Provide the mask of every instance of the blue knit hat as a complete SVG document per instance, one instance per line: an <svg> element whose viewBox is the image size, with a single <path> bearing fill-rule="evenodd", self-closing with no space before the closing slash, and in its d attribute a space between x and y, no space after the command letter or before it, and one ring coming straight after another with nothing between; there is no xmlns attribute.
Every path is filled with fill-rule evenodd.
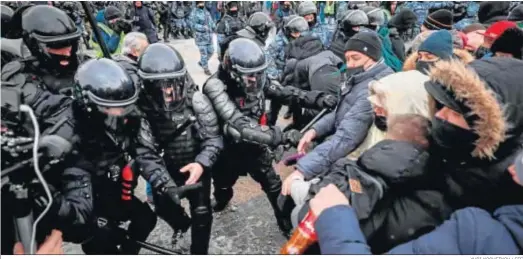
<svg viewBox="0 0 523 259"><path fill-rule="evenodd" d="M439 57L440 59L445 60L450 59L453 55L453 41L452 34L447 30L440 30L433 33L422 43L418 49L418 52L423 51L427 52Z"/></svg>

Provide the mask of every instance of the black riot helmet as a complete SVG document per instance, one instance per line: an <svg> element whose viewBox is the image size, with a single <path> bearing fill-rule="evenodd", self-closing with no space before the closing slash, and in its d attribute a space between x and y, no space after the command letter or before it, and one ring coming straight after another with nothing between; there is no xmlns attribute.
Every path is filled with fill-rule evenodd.
<svg viewBox="0 0 523 259"><path fill-rule="evenodd" d="M20 19L21 30L23 41L30 51L32 55L36 57L40 63L40 67L45 68L57 74L72 72L76 71L79 61L76 53L78 48L79 39L81 34L72 20L65 12L55 7L46 5L31 6L26 9L20 14L20 18L13 17L12 23L16 23L15 19Z"/></svg>
<svg viewBox="0 0 523 259"><path fill-rule="evenodd" d="M138 63L139 69L138 73L143 80L143 86L145 95L154 102L159 109L169 111L176 110L182 108L184 103L187 90L185 86L188 84L188 79L186 65L180 53L172 47L163 43L155 43L148 46L139 59Z"/></svg>
<svg viewBox="0 0 523 259"><path fill-rule="evenodd" d="M5 5L0 5L1 11L1 36L3 38L7 37L9 30L11 27L10 22L14 14L14 10L9 7Z"/></svg>
<svg viewBox="0 0 523 259"><path fill-rule="evenodd" d="M230 1L225 4L226 13L231 16L236 17L238 16L238 10L239 6L237 1Z"/></svg>
<svg viewBox="0 0 523 259"><path fill-rule="evenodd" d="M86 112L93 123L104 124L107 130L114 132L119 132L124 128L128 117L133 116L136 109L135 103L139 95L139 90L136 88L127 72L116 62L112 60L104 58L88 60L80 66L74 77L75 86L73 91L76 104L85 112Z"/></svg>
<svg viewBox="0 0 523 259"><path fill-rule="evenodd" d="M309 25L307 21L302 17L297 15L291 15L289 16L284 18L284 22L283 31L288 40L294 39L296 38L291 35L293 33L299 32L301 34L308 31L309 29Z"/></svg>
<svg viewBox="0 0 523 259"><path fill-rule="evenodd" d="M250 39L244 38L239 38L232 41L229 45L222 62L222 67L229 76L238 83L240 87L246 95L246 96L253 97L257 96L259 92L261 92L266 82L266 77L265 73L267 66L265 54L260 46Z"/></svg>
<svg viewBox="0 0 523 259"><path fill-rule="evenodd" d="M272 30L276 28L274 23L272 20L266 13L262 12L256 12L250 16L247 22L247 26L251 28L258 37L264 42L266 41L271 31Z"/></svg>
<svg viewBox="0 0 523 259"><path fill-rule="evenodd" d="M369 19L365 12L361 10L349 10L343 18L340 25L341 27L340 29L344 32L345 36L350 38L351 37L360 31L360 27L369 25Z"/></svg>
<svg viewBox="0 0 523 259"><path fill-rule="evenodd" d="M304 2L301 2L298 7L298 13L300 16L305 18L309 24L309 27L311 27L315 25L317 21L316 22L317 16L317 9L316 5L312 2L308 1ZM307 18L304 17L310 15L313 14L314 18L311 20L310 20Z"/></svg>

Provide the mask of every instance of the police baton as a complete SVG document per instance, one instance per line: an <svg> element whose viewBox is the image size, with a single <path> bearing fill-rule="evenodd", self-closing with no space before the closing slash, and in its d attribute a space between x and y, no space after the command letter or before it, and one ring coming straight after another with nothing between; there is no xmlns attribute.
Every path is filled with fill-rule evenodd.
<svg viewBox="0 0 523 259"><path fill-rule="evenodd" d="M89 2L85 1L81 1L81 4L86 14L87 19L91 25L93 31L99 45L105 58L112 59L109 51L98 27L95 21L91 7L89 6Z"/></svg>

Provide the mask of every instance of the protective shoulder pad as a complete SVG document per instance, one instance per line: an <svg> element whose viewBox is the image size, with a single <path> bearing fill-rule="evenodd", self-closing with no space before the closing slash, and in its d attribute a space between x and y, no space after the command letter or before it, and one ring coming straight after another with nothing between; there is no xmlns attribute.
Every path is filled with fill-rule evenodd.
<svg viewBox="0 0 523 259"><path fill-rule="evenodd" d="M216 78L210 78L205 84L202 90L205 95L212 99L217 95L221 93L226 91L227 88L225 84L220 80Z"/></svg>
<svg viewBox="0 0 523 259"><path fill-rule="evenodd" d="M24 64L22 62L18 61L11 61L3 66L1 70L1 81L4 82L11 80L15 74L20 73L22 72L24 68Z"/></svg>
<svg viewBox="0 0 523 259"><path fill-rule="evenodd" d="M209 98L199 91L194 93L192 97L192 106L196 114L206 114L212 112L214 112L210 101Z"/></svg>

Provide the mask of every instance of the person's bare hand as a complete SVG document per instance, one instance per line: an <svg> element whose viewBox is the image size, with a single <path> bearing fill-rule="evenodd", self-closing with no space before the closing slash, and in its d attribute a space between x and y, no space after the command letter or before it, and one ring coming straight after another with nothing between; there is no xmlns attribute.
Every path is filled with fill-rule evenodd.
<svg viewBox="0 0 523 259"><path fill-rule="evenodd" d="M185 184L188 185L195 184L200 178L204 171L203 167L198 163L194 162L196 163L191 163L185 166L181 169L180 170L181 173L185 173L189 172L189 177Z"/></svg>
<svg viewBox="0 0 523 259"><path fill-rule="evenodd" d="M310 200L310 208L315 216L319 217L322 212L326 209L339 205L345 205L350 206L349 202L345 195L333 184L329 184L328 186L321 188L314 198Z"/></svg>
<svg viewBox="0 0 523 259"><path fill-rule="evenodd" d="M300 154L305 154L310 144L314 139L316 136L316 132L314 129L310 129L303 135L298 144L297 148L297 152Z"/></svg>
<svg viewBox="0 0 523 259"><path fill-rule="evenodd" d="M281 194L285 196L290 195L290 193L292 182L299 179L304 180L304 176L303 175L300 171L296 170L294 172L287 177L284 181L282 185L282 190Z"/></svg>
<svg viewBox="0 0 523 259"><path fill-rule="evenodd" d="M64 254L62 246L63 245L62 232L58 230L52 230L51 234L47 237L43 244L40 247L36 253L36 254L45 255L53 255ZM14 247L13 254L17 255L21 255L25 254L25 252L22 243L18 242L19 243L16 243Z"/></svg>

